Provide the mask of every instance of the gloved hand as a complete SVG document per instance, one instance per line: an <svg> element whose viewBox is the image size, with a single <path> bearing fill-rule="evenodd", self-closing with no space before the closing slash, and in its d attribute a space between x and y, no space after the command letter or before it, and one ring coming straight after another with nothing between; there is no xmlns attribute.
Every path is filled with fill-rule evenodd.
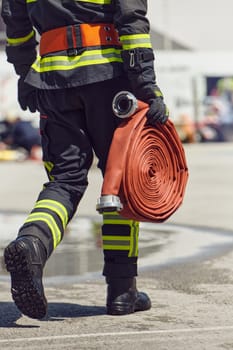
<svg viewBox="0 0 233 350"><path fill-rule="evenodd" d="M36 88L30 85L25 82L23 77L20 77L18 81L18 101L22 109L25 110L28 108L32 113L37 111L37 101L36 92Z"/></svg>
<svg viewBox="0 0 233 350"><path fill-rule="evenodd" d="M138 48L131 50L122 50L122 56L124 67L128 77L131 84L132 91L136 98L145 102L150 106L149 110L147 114L148 124L153 125L157 123L161 123L162 124L166 122L169 116L168 109L165 104L162 93L156 83L153 61L154 59L154 55L152 49L142 48L143 49Z"/></svg>
<svg viewBox="0 0 233 350"><path fill-rule="evenodd" d="M147 112L147 116L148 124L152 125L153 126L157 123L159 123L164 124L167 120L169 116L168 108L167 107L164 103L163 98L159 97L156 98L149 101L149 111Z"/></svg>

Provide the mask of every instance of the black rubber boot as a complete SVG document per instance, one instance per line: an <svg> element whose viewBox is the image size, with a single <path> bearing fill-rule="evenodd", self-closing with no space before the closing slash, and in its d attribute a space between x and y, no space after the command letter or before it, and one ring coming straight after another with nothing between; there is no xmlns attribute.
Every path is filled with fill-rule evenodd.
<svg viewBox="0 0 233 350"><path fill-rule="evenodd" d="M47 312L47 301L44 294L44 290L42 282L43 268L47 259L46 251L43 245L39 239L29 235L19 237L5 248L4 255L5 263L7 270L11 275L11 291L14 302L20 311L25 315L32 318L39 319L43 318Z"/></svg>
<svg viewBox="0 0 233 350"><path fill-rule="evenodd" d="M106 277L106 281L108 285L107 292L107 314L112 315L124 315L136 312L137 311L143 311L147 310L151 308L151 303L150 299L146 293L142 292L138 292L136 286L136 277L130 278L114 278Z"/></svg>

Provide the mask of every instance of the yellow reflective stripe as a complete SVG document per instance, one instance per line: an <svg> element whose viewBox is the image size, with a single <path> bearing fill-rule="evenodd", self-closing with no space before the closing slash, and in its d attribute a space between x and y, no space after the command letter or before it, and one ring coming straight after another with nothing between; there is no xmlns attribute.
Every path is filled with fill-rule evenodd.
<svg viewBox="0 0 233 350"><path fill-rule="evenodd" d="M136 48L141 47L148 48L152 48L151 40L150 38L150 34L134 34L130 35L124 35L120 36L120 41L122 44L123 50L127 50Z"/></svg>
<svg viewBox="0 0 233 350"><path fill-rule="evenodd" d="M52 162L46 161L44 163L45 168L50 172L51 172L51 171L54 166L54 164Z"/></svg>
<svg viewBox="0 0 233 350"><path fill-rule="evenodd" d="M27 3L37 2L37 0L26 0L26 4Z"/></svg>
<svg viewBox="0 0 233 350"><path fill-rule="evenodd" d="M138 245L139 227L139 223L138 221L134 221L132 227L131 225L130 238L130 248L128 256L131 257L137 257L138 255Z"/></svg>
<svg viewBox="0 0 233 350"><path fill-rule="evenodd" d="M128 250L129 250L128 256L131 257L137 257L138 255L138 246L139 226L139 222L134 220L127 219L120 216L118 212L105 212L103 215L103 224L116 225L129 225L130 227L130 232L129 236L120 236L104 235L102 236L103 242L103 249L110 250L108 249L115 250L127 250L126 247L127 247L125 243L122 242L129 242ZM118 243L117 245L114 245L114 241ZM119 241L123 244L119 246ZM124 248L119 248L122 247Z"/></svg>
<svg viewBox="0 0 233 350"><path fill-rule="evenodd" d="M66 226L68 221L68 213L66 209L61 203L54 200L44 199L46 200L41 200L37 202L34 208L43 208L48 209L55 212L58 215L62 222L63 228L64 230Z"/></svg>
<svg viewBox="0 0 233 350"><path fill-rule="evenodd" d="M125 219L104 219L104 224L108 224L121 225L127 225L131 226L133 222L133 220Z"/></svg>
<svg viewBox="0 0 233 350"><path fill-rule="evenodd" d="M150 39L150 34L144 33L142 34L135 34L121 35L120 37L120 41L122 42L126 42L139 41L141 40L145 41L149 41Z"/></svg>
<svg viewBox="0 0 233 350"><path fill-rule="evenodd" d="M106 250L127 250L130 248L127 246L121 246L113 245L115 246L109 245L104 245L103 243L103 249Z"/></svg>
<svg viewBox="0 0 233 350"><path fill-rule="evenodd" d="M131 226L133 224L133 220L125 218L121 216L120 216L118 212L105 212L103 215L103 223L106 224L115 224L127 225Z"/></svg>
<svg viewBox="0 0 233 350"><path fill-rule="evenodd" d="M56 70L70 70L75 69L78 67L115 62L122 62L121 53L120 55L121 50L113 48L98 50L89 50L78 56L71 57L65 56L58 56L42 57L44 58L38 57L32 67L34 70L40 73L45 72Z"/></svg>
<svg viewBox="0 0 233 350"><path fill-rule="evenodd" d="M161 91L159 90L155 90L155 96L158 97L163 97L163 95Z"/></svg>
<svg viewBox="0 0 233 350"><path fill-rule="evenodd" d="M129 250L130 248L130 236L110 235L104 235L102 236L103 242L103 249L106 250Z"/></svg>
<svg viewBox="0 0 233 350"><path fill-rule="evenodd" d="M54 164L52 162L46 161L44 162L44 166L48 172L49 176L49 179L52 181L54 181L54 178L50 173L54 166Z"/></svg>
<svg viewBox="0 0 233 350"><path fill-rule="evenodd" d="M103 236L103 249L106 250L108 250L110 246L112 248L110 249L123 250L129 250L130 248L130 237L120 236Z"/></svg>
<svg viewBox="0 0 233 350"><path fill-rule="evenodd" d="M112 0L76 0L74 1L80 2L84 2L98 4L111 4Z"/></svg>
<svg viewBox="0 0 233 350"><path fill-rule="evenodd" d="M10 45L19 45L24 43L30 40L34 35L34 30L32 30L29 34L23 37L15 38L7 38L7 43Z"/></svg>
<svg viewBox="0 0 233 350"><path fill-rule="evenodd" d="M110 240L116 241L120 240L121 241L128 241L128 242L130 241L130 237L128 236L119 236L107 235L103 235L103 241L107 240L112 241Z"/></svg>
<svg viewBox="0 0 233 350"><path fill-rule="evenodd" d="M129 50L137 48L152 48L152 45L148 43L149 44L141 43L142 44L137 43L135 44L127 45L123 45L123 49L125 50Z"/></svg>
<svg viewBox="0 0 233 350"><path fill-rule="evenodd" d="M54 249L60 243L61 239L61 234L60 230L57 225L53 217L49 214L40 212L41 213L31 213L26 220L25 223L38 221L42 221L46 223L48 226L52 234L53 238L53 243Z"/></svg>

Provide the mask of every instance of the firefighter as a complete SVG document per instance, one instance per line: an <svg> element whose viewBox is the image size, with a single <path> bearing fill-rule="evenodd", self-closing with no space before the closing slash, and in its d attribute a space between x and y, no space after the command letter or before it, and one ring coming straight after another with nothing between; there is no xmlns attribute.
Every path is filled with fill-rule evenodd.
<svg viewBox="0 0 233 350"><path fill-rule="evenodd" d="M149 22L147 16L147 0L17 0L2 0L2 16L6 26L7 43L6 47L7 61L12 63L18 76L18 102L23 110L39 111L44 165L48 176L48 180L39 194L34 207L19 230L16 239L5 248L4 255L6 267L11 275L12 297L20 311L31 318L42 319L47 313L47 303L42 282L43 269L48 258L61 241L67 225L73 217L88 184L88 172L92 164L94 153L98 160L98 166L104 176L107 157L114 130L121 123L112 111L112 100L118 91L127 90L150 105L147 116L149 124L165 123L168 117L168 113L161 91L157 85L154 69L154 57L150 37ZM152 305L147 294L138 291L136 286L139 222L123 218L116 212L104 214L102 230L104 259L103 273L107 284L107 314L122 315L149 309Z"/></svg>

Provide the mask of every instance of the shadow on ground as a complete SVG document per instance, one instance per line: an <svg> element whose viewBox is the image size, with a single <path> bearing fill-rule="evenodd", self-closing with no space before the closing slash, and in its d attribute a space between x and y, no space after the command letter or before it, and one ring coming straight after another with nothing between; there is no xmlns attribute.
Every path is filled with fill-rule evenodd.
<svg viewBox="0 0 233 350"><path fill-rule="evenodd" d="M98 316L106 314L106 310L105 307L97 306L83 305L68 303L55 303L51 302L48 307L48 313L46 317L42 321L62 321L66 318L78 318L83 317ZM0 302L0 328L36 328L40 326L34 325L17 325L16 322L22 315L13 302Z"/></svg>

